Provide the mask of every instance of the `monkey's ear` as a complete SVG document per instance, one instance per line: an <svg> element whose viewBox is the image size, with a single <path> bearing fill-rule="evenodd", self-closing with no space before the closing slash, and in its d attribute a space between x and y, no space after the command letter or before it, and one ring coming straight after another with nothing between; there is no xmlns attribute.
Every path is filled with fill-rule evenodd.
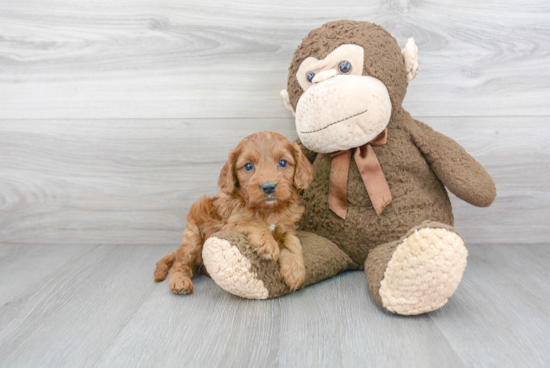
<svg viewBox="0 0 550 368"><path fill-rule="evenodd" d="M235 170L235 166L237 159L238 153L236 150L232 150L229 155L228 160L224 165L221 171L218 181L218 185L221 191L226 194L231 195L235 191L238 186L238 182Z"/></svg>
<svg viewBox="0 0 550 368"><path fill-rule="evenodd" d="M418 49L413 38L408 38L406 45L401 51L405 62L405 66L407 74L407 81L409 82L414 79L418 72Z"/></svg>
<svg viewBox="0 0 550 368"><path fill-rule="evenodd" d="M281 97L282 96L285 107L293 113L294 117L296 116L296 115L290 103L288 91L285 89L280 92Z"/></svg>
<svg viewBox="0 0 550 368"><path fill-rule="evenodd" d="M295 162L294 185L298 190L302 190L307 189L313 178L312 174L312 165L305 155L301 152L300 146L295 143L292 143L292 149L293 155Z"/></svg>

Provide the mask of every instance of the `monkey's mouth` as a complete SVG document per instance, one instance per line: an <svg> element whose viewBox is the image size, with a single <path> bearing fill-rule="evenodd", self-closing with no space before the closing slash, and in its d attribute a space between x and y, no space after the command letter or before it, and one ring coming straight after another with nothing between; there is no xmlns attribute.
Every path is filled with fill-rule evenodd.
<svg viewBox="0 0 550 368"><path fill-rule="evenodd" d="M314 130L308 131L302 131L299 133L306 134L313 133L321 131L326 129L336 124L346 121L350 119L361 115L367 112L369 110L365 110L361 112L348 117L329 124L322 128Z"/></svg>

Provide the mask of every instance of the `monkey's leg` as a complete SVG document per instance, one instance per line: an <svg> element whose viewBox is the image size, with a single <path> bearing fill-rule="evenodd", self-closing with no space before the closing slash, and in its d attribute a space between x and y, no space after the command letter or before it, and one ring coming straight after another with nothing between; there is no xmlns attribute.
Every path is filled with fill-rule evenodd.
<svg viewBox="0 0 550 368"><path fill-rule="evenodd" d="M203 259L205 267L214 281L225 290L240 297L251 299L263 299L279 297L294 291L286 284L277 261L262 259L248 241L245 235L230 231L223 231L213 234L203 245ZM302 246L303 261L305 268L305 280L300 287L304 287L334 276L347 270L357 269L358 265L332 242L320 236L311 233L300 232L296 234Z"/></svg>
<svg viewBox="0 0 550 368"><path fill-rule="evenodd" d="M453 227L435 222L427 221L413 228L400 240L380 245L371 251L365 263L365 270L370 290L376 301L385 309L393 313L404 315L417 315L435 310L444 305L457 289L466 266L467 251L463 240Z"/></svg>
<svg viewBox="0 0 550 368"><path fill-rule="evenodd" d="M193 292L193 284L191 279L194 274L198 273L200 264L202 263L202 250L203 240L200 234L198 227L193 224L188 224L183 233L183 238L179 249L175 251L175 259L169 275L169 286L172 291L177 294L188 294Z"/></svg>

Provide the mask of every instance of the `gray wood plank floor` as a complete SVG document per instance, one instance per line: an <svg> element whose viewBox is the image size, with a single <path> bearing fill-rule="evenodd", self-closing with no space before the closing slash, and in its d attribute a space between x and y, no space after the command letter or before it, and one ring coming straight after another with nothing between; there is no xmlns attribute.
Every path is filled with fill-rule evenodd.
<svg viewBox="0 0 550 368"><path fill-rule="evenodd" d="M380 309L369 295L363 272L349 272L279 299L264 301L244 300L224 292L211 279L201 276L195 278L195 294L178 297L169 291L166 283L153 283L152 274L155 261L175 246L120 245L42 245L0 244L0 367L79 367L94 366L117 367L326 367L372 366L377 367L462 367L487 366L510 367L541 367L550 365L550 296L548 263L550 251L549 245L489 245L469 247L469 264L462 283L455 295L443 309L421 316L407 317L391 315Z"/></svg>

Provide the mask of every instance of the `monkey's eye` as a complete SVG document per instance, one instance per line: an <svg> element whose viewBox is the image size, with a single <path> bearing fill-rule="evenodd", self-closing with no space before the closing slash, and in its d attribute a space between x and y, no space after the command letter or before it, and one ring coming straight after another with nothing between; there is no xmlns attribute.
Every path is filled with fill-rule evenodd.
<svg viewBox="0 0 550 368"><path fill-rule="evenodd" d="M315 77L315 73L311 72L308 72L306 75L306 77L309 83L312 83L313 78Z"/></svg>
<svg viewBox="0 0 550 368"><path fill-rule="evenodd" d="M286 168L288 164L288 162L284 160L281 159L279 162L278 166L282 168Z"/></svg>
<svg viewBox="0 0 550 368"><path fill-rule="evenodd" d="M339 71L343 74L348 74L351 70L351 66L350 62L346 61L342 61L339 65Z"/></svg>
<svg viewBox="0 0 550 368"><path fill-rule="evenodd" d="M251 163L247 163L244 167L244 169L248 172L252 171L254 169L254 165Z"/></svg>

